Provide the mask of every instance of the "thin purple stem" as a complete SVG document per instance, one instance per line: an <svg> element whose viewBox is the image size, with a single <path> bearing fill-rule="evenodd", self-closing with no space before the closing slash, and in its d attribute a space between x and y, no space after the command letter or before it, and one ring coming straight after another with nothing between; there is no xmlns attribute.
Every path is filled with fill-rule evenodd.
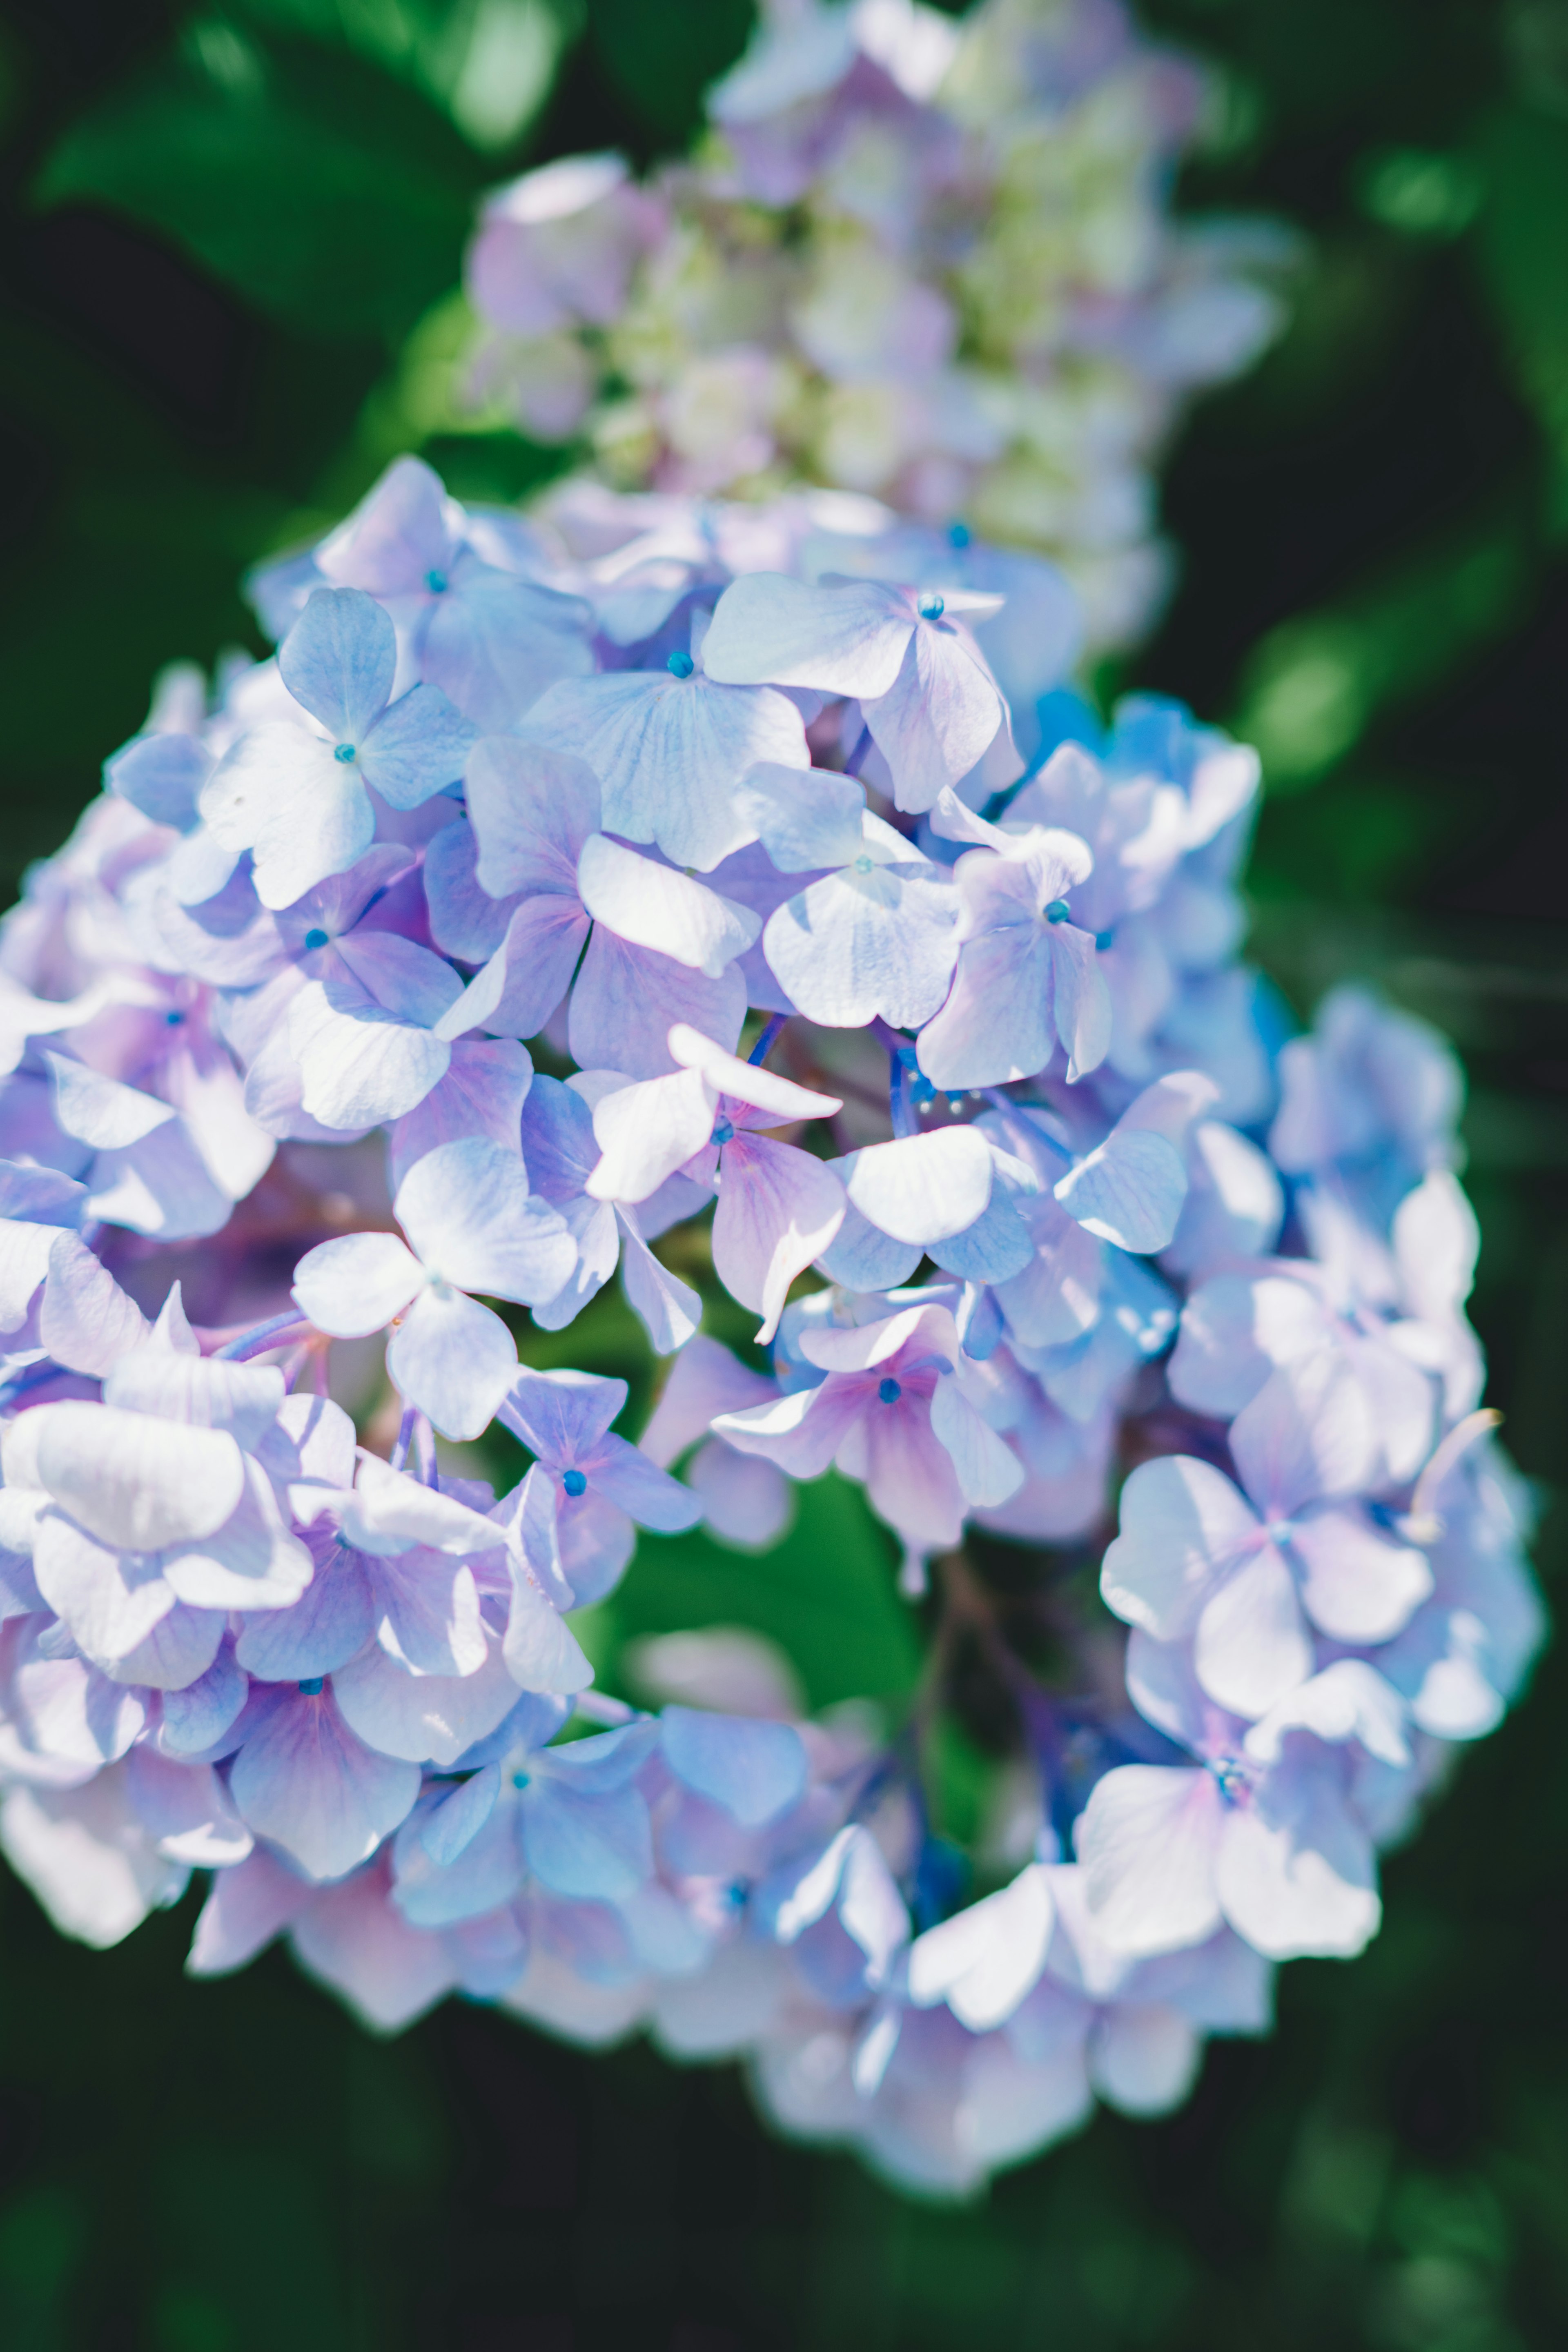
<svg viewBox="0 0 1568 2352"><path fill-rule="evenodd" d="M315 1327L296 1309L291 1309L262 1323L215 1351L219 1360L242 1361L278 1347L289 1338L311 1332Z"/></svg>

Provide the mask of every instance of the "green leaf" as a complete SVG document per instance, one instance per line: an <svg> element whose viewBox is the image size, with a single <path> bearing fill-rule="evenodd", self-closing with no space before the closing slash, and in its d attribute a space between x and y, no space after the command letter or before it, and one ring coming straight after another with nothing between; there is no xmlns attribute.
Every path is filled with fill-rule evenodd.
<svg viewBox="0 0 1568 2352"><path fill-rule="evenodd" d="M458 280L481 169L466 145L427 103L354 57L294 44L264 48L230 26L208 26L76 122L47 161L34 193L45 205L74 200L109 204L161 230L262 310L320 335L402 337L434 300Z"/></svg>
<svg viewBox="0 0 1568 2352"><path fill-rule="evenodd" d="M1555 460L1558 485L1554 518L1559 529L1568 526L1568 272L1563 264L1568 243L1568 122L1552 120L1524 105L1496 109L1483 121L1476 145L1489 193L1477 229L1476 257L1521 391L1537 415Z"/></svg>
<svg viewBox="0 0 1568 2352"><path fill-rule="evenodd" d="M613 1616L613 1641L602 1623L595 1628L594 1655L612 1673L613 1648L637 1636L722 1625L744 1625L765 1634L787 1652L815 1710L856 1696L885 1697L908 1693L920 1674L921 1652L914 1618L895 1591L895 1548L855 1486L830 1474L797 1489L798 1516L791 1532L776 1548L763 1555L741 1555L700 1532L675 1538L642 1537L631 1567L604 1614Z"/></svg>
<svg viewBox="0 0 1568 2352"><path fill-rule="evenodd" d="M513 144L547 99L563 47L582 30L582 0L239 0L245 15L254 23L345 48L417 89L441 109L471 144L489 153Z"/></svg>

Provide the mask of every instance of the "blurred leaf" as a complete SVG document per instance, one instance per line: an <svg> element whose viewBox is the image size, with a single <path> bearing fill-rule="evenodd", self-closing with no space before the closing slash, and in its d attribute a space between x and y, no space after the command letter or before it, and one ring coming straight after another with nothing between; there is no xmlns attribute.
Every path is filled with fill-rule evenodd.
<svg viewBox="0 0 1568 2352"><path fill-rule="evenodd" d="M78 121L48 159L34 192L42 204L98 200L159 227L265 310L321 335L399 337L458 277L480 173L468 149L426 102L354 57L294 44L264 48L230 25L210 22L195 26L188 42Z"/></svg>
<svg viewBox="0 0 1568 2352"><path fill-rule="evenodd" d="M257 23L344 47L414 86L440 107L471 144L488 153L511 145L538 112L549 92L563 49L582 31L582 0L238 0L246 15Z"/></svg>
<svg viewBox="0 0 1568 2352"><path fill-rule="evenodd" d="M704 89L738 59L747 42L756 13L750 0L589 0L589 25L595 50L621 98L669 142L684 143L700 126Z"/></svg>
<svg viewBox="0 0 1568 2352"><path fill-rule="evenodd" d="M1557 479L1552 520L1559 530L1568 527L1568 123L1521 106L1494 109L1480 126L1476 145L1489 184L1489 195L1478 227L1478 256L1484 282L1500 320L1504 340L1521 391L1542 425L1555 462Z"/></svg>
<svg viewBox="0 0 1568 2352"><path fill-rule="evenodd" d="M1247 661L1233 731L1258 748L1268 788L1275 793L1300 791L1329 771L1357 743L1380 710L1433 686L1459 660L1506 627L1521 612L1533 567L1530 533L1514 514L1504 512L1446 535L1347 594L1337 606L1288 620L1263 638Z"/></svg>
<svg viewBox="0 0 1568 2352"><path fill-rule="evenodd" d="M800 1675L813 1709L856 1696L902 1694L913 1686L921 1656L914 1620L895 1593L892 1541L872 1517L859 1489L832 1473L798 1489L796 1523L780 1545L759 1556L727 1549L700 1531L676 1538L642 1538L627 1576L609 1604L616 1640L717 1625L749 1625L782 1644Z"/></svg>
<svg viewBox="0 0 1568 2352"><path fill-rule="evenodd" d="M1405 148L1373 152L1365 161L1358 176L1361 205L1371 218L1407 235L1435 238L1455 237L1469 226L1479 210L1486 193L1485 178L1475 161L1467 155Z"/></svg>

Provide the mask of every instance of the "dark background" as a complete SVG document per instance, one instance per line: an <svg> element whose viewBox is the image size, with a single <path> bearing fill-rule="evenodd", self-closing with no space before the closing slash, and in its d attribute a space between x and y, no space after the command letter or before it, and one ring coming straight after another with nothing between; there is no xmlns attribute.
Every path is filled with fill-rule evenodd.
<svg viewBox="0 0 1568 2352"><path fill-rule="evenodd" d="M371 2040L276 1952L234 1981L189 1986L179 1974L195 1898L107 1956L61 1942L15 1883L0 1885L0 2344L8 2351L560 2352L1046 2347L1223 2352L1331 2344L1414 2352L1511 2352L1568 2341L1568 1767L1560 1658L1547 1654L1528 1705L1462 1766L1415 1844L1387 1865L1385 1931L1362 1962L1289 1967L1272 2042L1215 2047L1191 2104L1158 2126L1109 2117L960 2212L894 2200L847 2158L816 2157L759 2130L734 2070L675 2072L641 2047L592 2059L458 2002L390 2044ZM1369 975L1456 1036L1470 1071L1469 1181L1487 1236L1475 1307L1513 1450L1549 1505L1539 1559L1550 1591L1561 1549L1549 1508L1568 1418L1568 956L1564 951L1564 682L1568 625L1568 6L1563 0L1151 0L1148 19L1222 67L1205 150L1181 184L1184 205L1279 212L1310 235L1290 334L1250 380L1204 406L1170 458L1163 512L1184 556L1182 587L1154 643L1114 678L1176 693L1260 742L1269 787L1254 869L1258 950L1300 1012L1341 974ZM743 0L544 0L563 52L552 95L530 124L475 126L461 75L479 10L462 0L250 0L195 12L133 0L13 0L0 23L0 890L58 842L166 659L255 641L235 583L247 562L342 510L409 434L418 390L404 342L454 283L475 193L525 164L585 145L675 152L749 23ZM556 461L514 443L437 433L429 451L460 492L517 493Z"/></svg>

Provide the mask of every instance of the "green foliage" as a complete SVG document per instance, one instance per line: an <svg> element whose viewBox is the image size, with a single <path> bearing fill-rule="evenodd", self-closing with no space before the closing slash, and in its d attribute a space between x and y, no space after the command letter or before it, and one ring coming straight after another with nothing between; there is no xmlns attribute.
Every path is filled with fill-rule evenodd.
<svg viewBox="0 0 1568 2352"><path fill-rule="evenodd" d="M434 299L456 281L481 175L464 141L416 97L349 52L281 41L263 48L235 23L205 18L194 25L180 46L76 124L56 150L37 185L41 203L91 199L120 208L160 229L268 314L324 337L402 336Z"/></svg>
<svg viewBox="0 0 1568 2352"><path fill-rule="evenodd" d="M813 1708L856 1697L899 1698L913 1688L921 1655L911 1613L895 1593L896 1547L870 1513L860 1489L832 1474L799 1488L795 1523L778 1545L754 1556L723 1547L700 1530L679 1537L643 1537L625 1581L601 1613L606 1622L593 1654L613 1683L620 1647L638 1636L716 1625L749 1627L778 1643L794 1664Z"/></svg>

